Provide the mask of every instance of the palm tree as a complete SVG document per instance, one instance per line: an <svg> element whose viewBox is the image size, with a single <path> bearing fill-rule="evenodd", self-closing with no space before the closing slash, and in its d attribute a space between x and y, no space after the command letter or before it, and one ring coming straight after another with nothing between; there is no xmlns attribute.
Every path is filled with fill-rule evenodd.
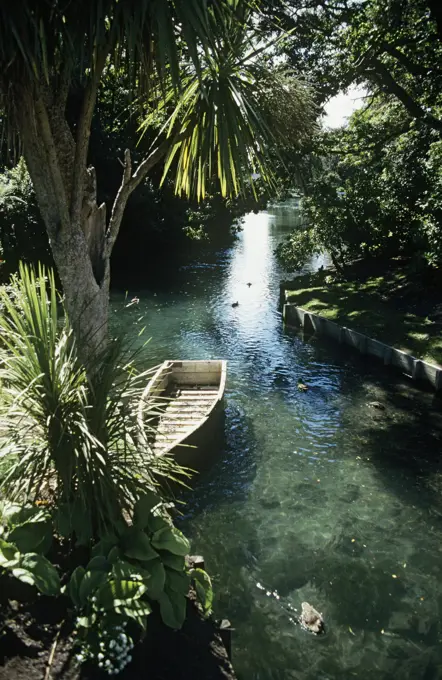
<svg viewBox="0 0 442 680"><path fill-rule="evenodd" d="M252 13L260 2L247 0L77 0L73 3L60 0L17 0L0 4L0 108L7 123L19 136L65 294L68 312L85 359L98 353L107 336L110 260L128 198L156 163L165 162L165 171L176 168L176 190L204 196L206 178L218 174L223 195L236 194L250 182L251 173L257 172L267 181L272 177L266 158L266 149L282 131L281 124L270 123L268 118L275 91L287 104L298 140L310 130L315 116L307 88L270 77L261 63ZM148 155L134 168L129 149L124 152L121 184L109 215L104 204L98 205L95 168L88 166L89 138L98 89L108 69L127 69L134 106L156 113L161 108L171 114L162 133ZM67 101L74 88L82 92L82 103L76 120L68 120L66 113Z"/></svg>

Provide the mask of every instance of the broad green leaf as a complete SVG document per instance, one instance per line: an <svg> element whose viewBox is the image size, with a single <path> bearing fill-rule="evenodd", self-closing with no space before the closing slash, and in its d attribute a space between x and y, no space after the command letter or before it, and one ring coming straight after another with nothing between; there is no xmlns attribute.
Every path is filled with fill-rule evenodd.
<svg viewBox="0 0 442 680"><path fill-rule="evenodd" d="M12 570L13 575L20 580L35 586L45 595L50 595L54 596L60 594L60 578L54 566L44 557L35 553L32 553L21 556L18 567Z"/></svg>
<svg viewBox="0 0 442 680"><path fill-rule="evenodd" d="M18 523L20 523L20 517L23 510L23 506L16 503L11 503L6 501L1 505L0 512L0 516L3 522L4 522L10 526L14 526Z"/></svg>
<svg viewBox="0 0 442 680"><path fill-rule="evenodd" d="M186 537L179 530L174 527L168 527L159 530L153 534L152 541L152 546L160 550L166 550L176 555L180 555L184 556L188 554L190 549L190 544Z"/></svg>
<svg viewBox="0 0 442 680"><path fill-rule="evenodd" d="M79 592L79 599L83 608L85 606L89 598L95 594L97 590L108 578L108 574L106 571L98 570L93 570L89 571L86 571L81 581Z"/></svg>
<svg viewBox="0 0 442 680"><path fill-rule="evenodd" d="M5 567L12 561L16 559L18 552L16 546L0 538L0 566Z"/></svg>
<svg viewBox="0 0 442 680"><path fill-rule="evenodd" d="M185 560L184 556L179 555L175 555L169 552L165 551L160 553L160 557L162 561L165 566L178 572L184 571L185 567Z"/></svg>
<svg viewBox="0 0 442 680"><path fill-rule="evenodd" d="M135 527L131 527L121 539L121 546L124 553L127 557L144 561L152 560L158 557L158 553L152 548L151 542L147 535L141 530Z"/></svg>
<svg viewBox="0 0 442 680"><path fill-rule="evenodd" d="M189 574L194 583L197 594L205 613L207 613L211 611L213 599L213 589L211 580L207 572L201 569L192 569Z"/></svg>
<svg viewBox="0 0 442 680"><path fill-rule="evenodd" d="M145 583L147 587L147 593L149 597L157 601L164 589L166 578L166 571L160 559L156 560L152 560L146 565L144 573L145 575Z"/></svg>
<svg viewBox="0 0 442 680"><path fill-rule="evenodd" d="M55 526L57 531L62 537L67 538L72 534L73 530L71 518L71 507L67 504L62 504L58 509L55 515Z"/></svg>
<svg viewBox="0 0 442 680"><path fill-rule="evenodd" d="M160 516L151 515L148 521L148 529L153 533L154 533L162 529L171 527L171 524L167 520Z"/></svg>
<svg viewBox="0 0 442 680"><path fill-rule="evenodd" d="M148 602L144 600L139 599L127 602L125 605L115 606L115 612L125 617L129 617L135 620L140 626L144 630L146 626L146 617L150 614L152 610Z"/></svg>
<svg viewBox="0 0 442 680"><path fill-rule="evenodd" d="M21 553L37 552L44 555L50 548L52 543L52 527L51 522L45 521L38 522L29 522L15 528L8 536L9 540L13 542Z"/></svg>
<svg viewBox="0 0 442 680"><path fill-rule="evenodd" d="M0 511L0 515L9 527L15 527L26 524L29 522L47 522L51 520L49 513L40 507L33 505L18 505L20 504L6 502Z"/></svg>
<svg viewBox="0 0 442 680"><path fill-rule="evenodd" d="M81 627L88 628L92 627L95 623L97 619L97 615L94 613L90 614L92 615L86 616L77 617L76 622L77 625Z"/></svg>
<svg viewBox="0 0 442 680"><path fill-rule="evenodd" d="M143 576L144 570L140 569L139 565L134 565L124 560L118 560L113 564L112 569L112 576L117 580L137 580L143 580Z"/></svg>
<svg viewBox="0 0 442 680"><path fill-rule="evenodd" d="M134 509L134 524L139 528L144 530L147 526L153 509L162 502L162 498L152 491L149 491L136 502Z"/></svg>
<svg viewBox="0 0 442 680"><path fill-rule="evenodd" d="M110 564L113 564L119 560L121 556L121 552L119 547L118 546L114 546L109 552L107 556L107 559Z"/></svg>
<svg viewBox="0 0 442 680"><path fill-rule="evenodd" d="M180 629L184 622L186 614L186 608L187 602L186 597L176 592L167 590L162 593L159 600L161 616L164 623L172 629Z"/></svg>
<svg viewBox="0 0 442 680"><path fill-rule="evenodd" d="M73 572L70 579L68 586L68 593L72 601L77 608L81 608L82 604L80 597L80 589L81 583L85 573L85 569L81 566L78 566Z"/></svg>
<svg viewBox="0 0 442 680"><path fill-rule="evenodd" d="M146 591L146 587L141 581L119 580L114 579L107 582L101 586L97 593L97 606L106 610L115 608L128 606L131 601L139 599Z"/></svg>
<svg viewBox="0 0 442 680"><path fill-rule="evenodd" d="M172 569L166 569L166 581L168 589L172 590L185 596L187 596L189 592L190 584L190 578L188 574L184 571L180 573Z"/></svg>
<svg viewBox="0 0 442 680"><path fill-rule="evenodd" d="M93 557L98 556L102 556L106 557L114 546L116 546L118 541L117 537L113 535L107 535L100 540L92 549L91 553Z"/></svg>
<svg viewBox="0 0 442 680"><path fill-rule="evenodd" d="M90 560L87 566L87 570L93 571L96 570L105 571L109 571L111 565L109 561L105 557L101 555L97 555Z"/></svg>

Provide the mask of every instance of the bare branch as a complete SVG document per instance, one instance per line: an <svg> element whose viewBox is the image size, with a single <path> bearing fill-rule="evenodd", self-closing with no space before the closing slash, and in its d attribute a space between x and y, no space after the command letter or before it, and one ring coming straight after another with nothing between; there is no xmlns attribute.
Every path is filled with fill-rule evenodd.
<svg viewBox="0 0 442 680"><path fill-rule="evenodd" d="M99 52L97 56L94 70L90 80L85 89L81 111L78 122L76 137L76 144L73 171L72 194L70 199L71 203L70 211L72 224L79 223L81 216L84 182L92 119L95 107L97 94L100 81L111 46L109 41Z"/></svg>
<svg viewBox="0 0 442 680"><path fill-rule="evenodd" d="M427 76L429 69L417 63L412 60L403 52L396 47L397 46L392 45L386 41L381 41L381 48L391 56L395 58L410 74L417 76Z"/></svg>
<svg viewBox="0 0 442 680"><path fill-rule="evenodd" d="M148 173L166 154L168 149L171 145L170 140L165 140L148 156L141 163L132 177L131 159L129 150L125 150L125 160L122 181L118 192L114 202L108 228L106 234L106 257L109 258L118 235L122 219L128 198L137 186L141 183Z"/></svg>
<svg viewBox="0 0 442 680"><path fill-rule="evenodd" d="M64 113L65 111L71 78L71 66L68 59L66 59L61 70L60 79L57 90L55 103L58 108Z"/></svg>

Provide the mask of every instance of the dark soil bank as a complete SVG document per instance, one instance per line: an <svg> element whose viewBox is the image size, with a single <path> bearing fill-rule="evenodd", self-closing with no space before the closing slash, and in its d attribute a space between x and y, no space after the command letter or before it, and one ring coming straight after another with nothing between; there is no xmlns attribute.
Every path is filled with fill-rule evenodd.
<svg viewBox="0 0 442 680"><path fill-rule="evenodd" d="M1 578L0 583L0 680L103 680L109 676L95 669L79 668L75 661L75 652L66 610L65 601L36 596L30 587L27 597L27 603L23 602L24 591L21 583L19 590L20 602L14 599L17 595L12 579ZM165 626L158 617L153 614L149 617L146 640L134 649L132 662L118 677L124 680L185 680L189 679L220 680L234 680L235 676L217 627L212 620L203 619L194 602L189 600L187 618L182 630L175 632Z"/></svg>

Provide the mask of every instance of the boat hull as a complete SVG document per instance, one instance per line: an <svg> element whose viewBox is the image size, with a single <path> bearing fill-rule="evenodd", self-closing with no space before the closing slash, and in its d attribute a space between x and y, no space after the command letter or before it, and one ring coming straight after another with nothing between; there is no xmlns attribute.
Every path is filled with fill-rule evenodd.
<svg viewBox="0 0 442 680"><path fill-rule="evenodd" d="M172 455L180 465L197 470L201 470L209 467L221 445L224 429L224 394L226 378L226 362L218 360L206 361L166 361L159 368L145 389L141 403L140 422L144 432L151 430L147 434L147 441L154 455ZM148 403L150 414L157 410L157 415L145 417L143 410Z"/></svg>

